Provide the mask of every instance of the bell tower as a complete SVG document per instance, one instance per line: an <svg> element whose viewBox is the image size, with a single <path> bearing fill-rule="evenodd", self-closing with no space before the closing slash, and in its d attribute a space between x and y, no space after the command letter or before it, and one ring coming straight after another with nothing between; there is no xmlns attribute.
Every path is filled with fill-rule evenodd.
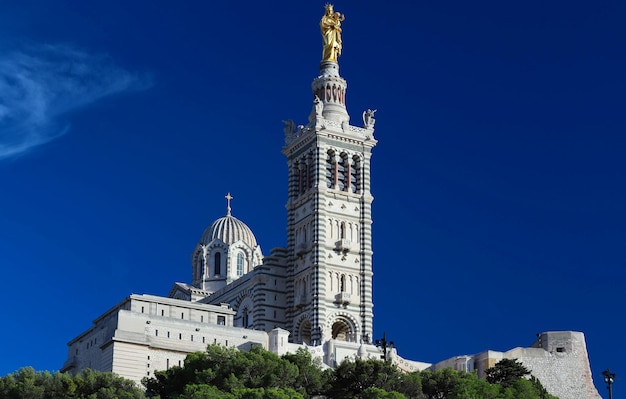
<svg viewBox="0 0 626 399"><path fill-rule="evenodd" d="M330 339L346 341L370 343L373 331L371 206L373 199L370 190L370 168L371 152L377 141L373 138L374 111L368 110L363 113L363 127L352 126L346 107L347 82L340 76L337 58L342 52L341 25L345 17L328 4L320 25L323 41L323 54L319 74L312 83L313 105L306 125L296 125L292 120L285 121L285 145L282 152L287 158L288 169L287 232L288 261L286 285L287 298L286 315L286 326L292 333L290 339L295 342L318 345Z"/></svg>

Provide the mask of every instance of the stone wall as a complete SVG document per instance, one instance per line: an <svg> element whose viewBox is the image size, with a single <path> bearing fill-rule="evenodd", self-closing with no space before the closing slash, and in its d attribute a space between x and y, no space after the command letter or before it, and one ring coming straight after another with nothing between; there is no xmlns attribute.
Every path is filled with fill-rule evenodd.
<svg viewBox="0 0 626 399"><path fill-rule="evenodd" d="M512 349L506 352L501 352L488 350L474 355L459 356L439 362L431 367L435 370L446 368L451 368L461 371L476 371L480 378L485 378L485 371L503 359L515 359L521 362L539 380L549 393L556 396L560 399L602 399L593 383L584 334L580 332L563 331L561 332L546 332L538 335L538 339L529 347L524 348L520 347ZM470 362L474 363L471 367Z"/></svg>
<svg viewBox="0 0 626 399"><path fill-rule="evenodd" d="M504 357L517 359L530 369L532 374L537 377L548 391L561 399L602 399L593 383L586 345L583 332L548 332L541 334L531 348L517 348L505 353Z"/></svg>

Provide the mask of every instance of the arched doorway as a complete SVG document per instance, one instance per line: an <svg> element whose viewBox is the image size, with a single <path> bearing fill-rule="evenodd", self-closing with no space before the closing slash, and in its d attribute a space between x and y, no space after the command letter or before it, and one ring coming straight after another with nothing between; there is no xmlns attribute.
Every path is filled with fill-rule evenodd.
<svg viewBox="0 0 626 399"><path fill-rule="evenodd" d="M354 341L354 330L348 320L343 319L339 319L333 323L332 328L332 338L336 340L343 341L350 341L350 342Z"/></svg>

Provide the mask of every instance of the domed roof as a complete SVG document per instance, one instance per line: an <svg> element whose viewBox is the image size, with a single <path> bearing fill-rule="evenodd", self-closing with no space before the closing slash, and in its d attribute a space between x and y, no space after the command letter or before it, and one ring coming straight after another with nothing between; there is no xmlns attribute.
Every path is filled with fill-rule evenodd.
<svg viewBox="0 0 626 399"><path fill-rule="evenodd" d="M243 241L252 248L254 248L258 245L255 237L250 228L243 222L229 214L214 221L204 232L199 243L205 245L216 239L219 239L228 245L230 245L238 241Z"/></svg>
<svg viewBox="0 0 626 399"><path fill-rule="evenodd" d="M252 248L256 248L258 244L256 239L250 228L244 223L231 215L230 201L232 198L229 193L226 197L228 200L227 215L216 220L205 230L199 244L206 245L216 239L222 240L225 244L230 245L238 241L242 241Z"/></svg>

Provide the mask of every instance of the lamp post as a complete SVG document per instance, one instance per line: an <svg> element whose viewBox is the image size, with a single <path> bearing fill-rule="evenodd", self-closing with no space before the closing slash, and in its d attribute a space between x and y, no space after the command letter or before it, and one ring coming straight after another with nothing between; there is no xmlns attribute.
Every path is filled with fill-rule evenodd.
<svg viewBox="0 0 626 399"><path fill-rule="evenodd" d="M382 339L377 339L375 343L377 347L378 346L381 347L383 352L382 359L387 362L387 351L388 347L390 349L394 347L394 342L392 341L387 341L386 336L386 332L384 332Z"/></svg>
<svg viewBox="0 0 626 399"><path fill-rule="evenodd" d="M604 377L604 381L607 385L607 387L609 395L609 399L612 399L612 385L614 381L615 377L615 373L611 373L609 368L601 373Z"/></svg>

